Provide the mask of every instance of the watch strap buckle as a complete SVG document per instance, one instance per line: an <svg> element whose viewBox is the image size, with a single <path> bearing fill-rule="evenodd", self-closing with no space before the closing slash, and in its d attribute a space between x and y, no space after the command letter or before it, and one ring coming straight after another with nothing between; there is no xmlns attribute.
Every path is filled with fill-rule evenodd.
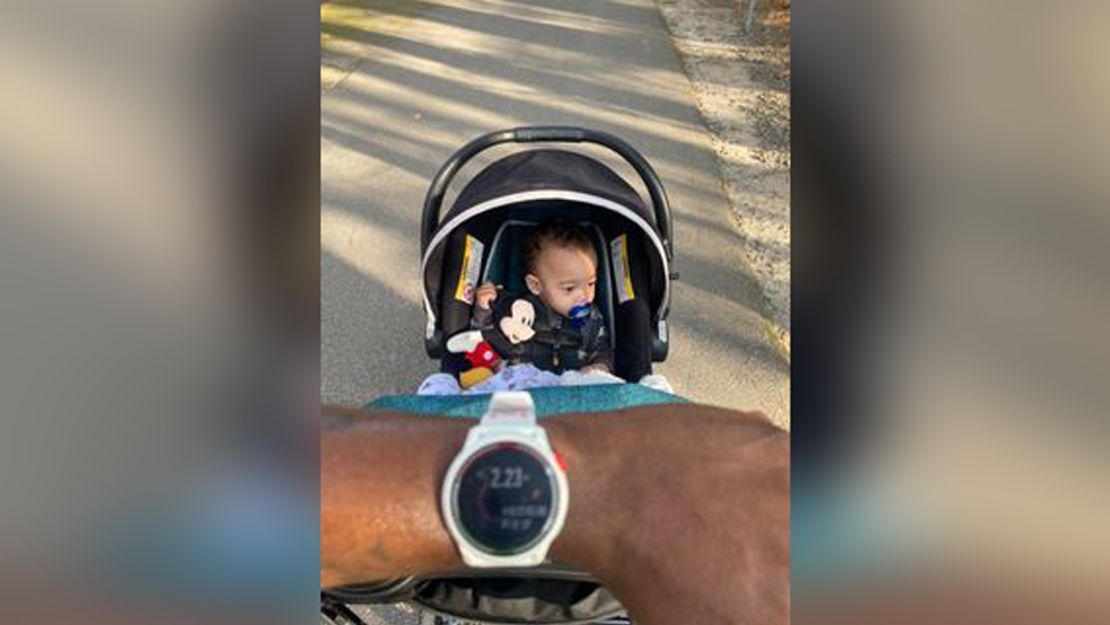
<svg viewBox="0 0 1110 625"><path fill-rule="evenodd" d="M492 394L486 413L481 418L481 425L512 426L534 427L537 422L534 403L530 393L523 391L500 391Z"/></svg>

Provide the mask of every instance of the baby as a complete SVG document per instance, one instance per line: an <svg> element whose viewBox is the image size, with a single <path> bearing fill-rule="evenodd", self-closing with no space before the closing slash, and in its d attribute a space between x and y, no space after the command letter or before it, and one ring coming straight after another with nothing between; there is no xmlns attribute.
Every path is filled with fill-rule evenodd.
<svg viewBox="0 0 1110 625"><path fill-rule="evenodd" d="M570 370L610 373L613 369L612 354L602 314L594 304L598 260L591 241L583 230L566 221L554 221L543 224L530 232L523 242L522 250L525 270L525 285L531 293L539 298L547 309L550 327L537 327L527 359L541 369L559 372ZM491 304L497 298L499 286L486 282L475 292L474 325L479 328L488 326L492 317Z"/></svg>

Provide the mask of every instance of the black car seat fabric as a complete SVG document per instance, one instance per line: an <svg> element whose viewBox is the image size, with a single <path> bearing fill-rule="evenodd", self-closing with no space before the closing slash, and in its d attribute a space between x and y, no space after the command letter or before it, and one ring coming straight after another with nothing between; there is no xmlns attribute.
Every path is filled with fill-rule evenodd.
<svg viewBox="0 0 1110 625"><path fill-rule="evenodd" d="M627 260L613 270L613 283L611 291L613 298L614 341L620 348L614 350L614 373L626 380L636 383L644 376L652 373L652 316L648 298L649 271L646 263L637 261L644 258L643 241L640 237L628 236L625 240L627 247ZM623 289L616 282L623 279L629 280Z"/></svg>

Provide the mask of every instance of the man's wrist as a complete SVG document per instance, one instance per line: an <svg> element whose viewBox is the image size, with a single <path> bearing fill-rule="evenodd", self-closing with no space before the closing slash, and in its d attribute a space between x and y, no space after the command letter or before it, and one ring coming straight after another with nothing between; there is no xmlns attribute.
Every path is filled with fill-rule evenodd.
<svg viewBox="0 0 1110 625"><path fill-rule="evenodd" d="M608 570L612 557L613 538L623 523L622 512L609 490L620 464L616 449L605 450L605 433L596 415L582 414L561 416L543 421L552 448L565 460L569 494L569 510L563 532L552 545L548 559L597 574Z"/></svg>

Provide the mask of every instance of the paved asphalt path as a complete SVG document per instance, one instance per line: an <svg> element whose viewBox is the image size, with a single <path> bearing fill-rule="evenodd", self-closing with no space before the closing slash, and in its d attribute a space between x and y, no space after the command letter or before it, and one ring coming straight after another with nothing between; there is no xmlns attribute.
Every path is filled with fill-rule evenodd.
<svg viewBox="0 0 1110 625"><path fill-rule="evenodd" d="M742 256L708 134L695 106L690 87L655 4L649 0L458 0L451 2L375 2L369 20L324 28L333 37L325 42L321 124L321 322L322 396L325 401L360 404L383 394L410 392L435 366L424 354L419 271L419 213L429 181L448 155L471 138L493 130L532 124L581 125L617 134L641 151L661 175L674 208L676 267L682 278L674 286L670 321L672 344L669 360L655 367L669 378L678 393L699 402L764 411L780 424L789 425L789 365L768 340L759 290Z"/></svg>
<svg viewBox="0 0 1110 625"><path fill-rule="evenodd" d="M669 360L656 366L683 396L699 402L764 411L784 427L789 425L789 366L768 339L760 294L741 253L708 134L694 104L693 95L655 4L649 0L575 0L408 2L382 0L368 19L324 27L321 110L321 323L322 397L326 401L359 405L383 394L411 392L436 367L424 354L419 264L419 213L428 183L445 159L469 139L490 131L522 125L579 125L618 134L642 152L661 175L673 204L677 272L670 319L672 342ZM370 623L413 624L431 622L431 616L407 609L360 608Z"/></svg>

